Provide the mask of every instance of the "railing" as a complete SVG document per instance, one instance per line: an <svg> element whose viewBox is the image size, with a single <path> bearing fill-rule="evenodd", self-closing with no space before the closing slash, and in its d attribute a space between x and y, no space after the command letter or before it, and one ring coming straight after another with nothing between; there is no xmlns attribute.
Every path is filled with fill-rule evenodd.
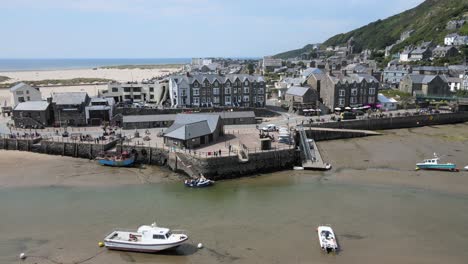
<svg viewBox="0 0 468 264"><path fill-rule="evenodd" d="M300 142L301 148L304 154L305 160L308 161L313 161L313 156L310 147L309 143L307 140L307 136L304 130L304 127L302 126L297 126L300 137Z"/></svg>

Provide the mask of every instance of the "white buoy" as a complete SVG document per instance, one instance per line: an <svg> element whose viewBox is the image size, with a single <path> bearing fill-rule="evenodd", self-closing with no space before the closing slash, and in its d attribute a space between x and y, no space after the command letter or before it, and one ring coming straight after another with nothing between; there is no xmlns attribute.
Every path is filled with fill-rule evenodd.
<svg viewBox="0 0 468 264"><path fill-rule="evenodd" d="M21 257L19 258L23 260L26 259L26 254L25 253L21 253L19 257Z"/></svg>
<svg viewBox="0 0 468 264"><path fill-rule="evenodd" d="M202 243L198 243L197 247L199 248L197 249L202 249L203 248L203 244Z"/></svg>

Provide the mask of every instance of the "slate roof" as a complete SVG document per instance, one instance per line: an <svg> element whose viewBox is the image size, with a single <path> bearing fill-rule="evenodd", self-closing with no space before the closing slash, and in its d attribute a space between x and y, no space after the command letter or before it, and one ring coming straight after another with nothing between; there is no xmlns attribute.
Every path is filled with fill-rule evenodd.
<svg viewBox="0 0 468 264"><path fill-rule="evenodd" d="M216 129L220 120L220 116L216 114L215 115L197 114L178 114L172 126L168 128L164 131L164 136L166 137L178 139L182 140L186 140L198 137L205 135L212 134Z"/></svg>
<svg viewBox="0 0 468 264"><path fill-rule="evenodd" d="M397 101L393 98L387 98L387 97L380 93L378 95L378 101L382 103L397 103Z"/></svg>
<svg viewBox="0 0 468 264"><path fill-rule="evenodd" d="M229 80L232 84L238 78L243 83L246 79L250 82L265 82L263 77L259 75L237 74L229 74L225 75L213 74L191 74L190 76L184 75L171 76L170 79L177 79L177 83L179 83L183 80L191 84L196 81L203 83L207 79L212 85L216 80L220 83L225 83Z"/></svg>
<svg viewBox="0 0 468 264"><path fill-rule="evenodd" d="M329 76L330 79L335 83L355 83L353 82L360 83L364 81L364 80L369 83L373 82L375 83L379 83L379 81L373 76L369 74L366 74L358 73L356 74L343 75L335 76Z"/></svg>
<svg viewBox="0 0 468 264"><path fill-rule="evenodd" d="M288 89L286 93L287 94L298 96L304 96L309 89L310 89L309 87L305 87L293 86Z"/></svg>
<svg viewBox="0 0 468 264"><path fill-rule="evenodd" d="M304 70L302 74L302 77L307 79L310 75L315 74L319 74L323 73L320 69L316 68L308 68Z"/></svg>
<svg viewBox="0 0 468 264"><path fill-rule="evenodd" d="M408 76L411 80L413 83L424 84L430 83L432 80L438 76L440 76L443 81L447 82L447 80L444 76L438 75L429 75L413 74L409 74Z"/></svg>
<svg viewBox="0 0 468 264"><path fill-rule="evenodd" d="M58 105L77 105L81 104L86 101L87 96L87 92L69 92L67 93L54 93L52 96L52 102L57 104Z"/></svg>
<svg viewBox="0 0 468 264"><path fill-rule="evenodd" d="M27 101L29 102L24 102L20 103L16 106L14 110L17 111L45 111L49 105L50 104L46 101Z"/></svg>
<svg viewBox="0 0 468 264"><path fill-rule="evenodd" d="M10 88L11 93L12 92L16 92L15 91L21 88L34 88L29 85L25 83L21 82L17 84Z"/></svg>

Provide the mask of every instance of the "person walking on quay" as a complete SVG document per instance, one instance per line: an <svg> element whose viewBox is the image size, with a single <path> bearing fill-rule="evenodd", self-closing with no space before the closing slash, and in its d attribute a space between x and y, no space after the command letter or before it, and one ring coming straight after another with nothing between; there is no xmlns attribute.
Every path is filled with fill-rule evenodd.
<svg viewBox="0 0 468 264"><path fill-rule="evenodd" d="M219 149L219 155L220 157L222 152L221 149Z"/></svg>

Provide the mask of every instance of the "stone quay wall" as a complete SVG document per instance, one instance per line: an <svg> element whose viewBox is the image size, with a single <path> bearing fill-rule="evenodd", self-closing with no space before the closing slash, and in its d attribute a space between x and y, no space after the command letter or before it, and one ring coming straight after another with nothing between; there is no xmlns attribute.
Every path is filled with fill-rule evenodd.
<svg viewBox="0 0 468 264"><path fill-rule="evenodd" d="M305 131L308 138L314 139L316 141L323 141L330 140L345 139L361 137L365 137L369 136L378 135L378 133L374 134L370 134L365 132L366 131L358 131L346 130L342 131L338 130L317 130L311 129L313 130L306 129ZM299 135L297 134L295 140L296 138L296 142L299 142Z"/></svg>
<svg viewBox="0 0 468 264"><path fill-rule="evenodd" d="M468 122L468 112L459 112L455 113L448 113L425 115L419 115L403 117L378 118L374 119L352 120L337 122L332 122L317 124L312 124L312 127L334 128L347 129L370 130L382 130L393 129L408 128L438 125ZM311 126L308 124L304 124L304 126Z"/></svg>

